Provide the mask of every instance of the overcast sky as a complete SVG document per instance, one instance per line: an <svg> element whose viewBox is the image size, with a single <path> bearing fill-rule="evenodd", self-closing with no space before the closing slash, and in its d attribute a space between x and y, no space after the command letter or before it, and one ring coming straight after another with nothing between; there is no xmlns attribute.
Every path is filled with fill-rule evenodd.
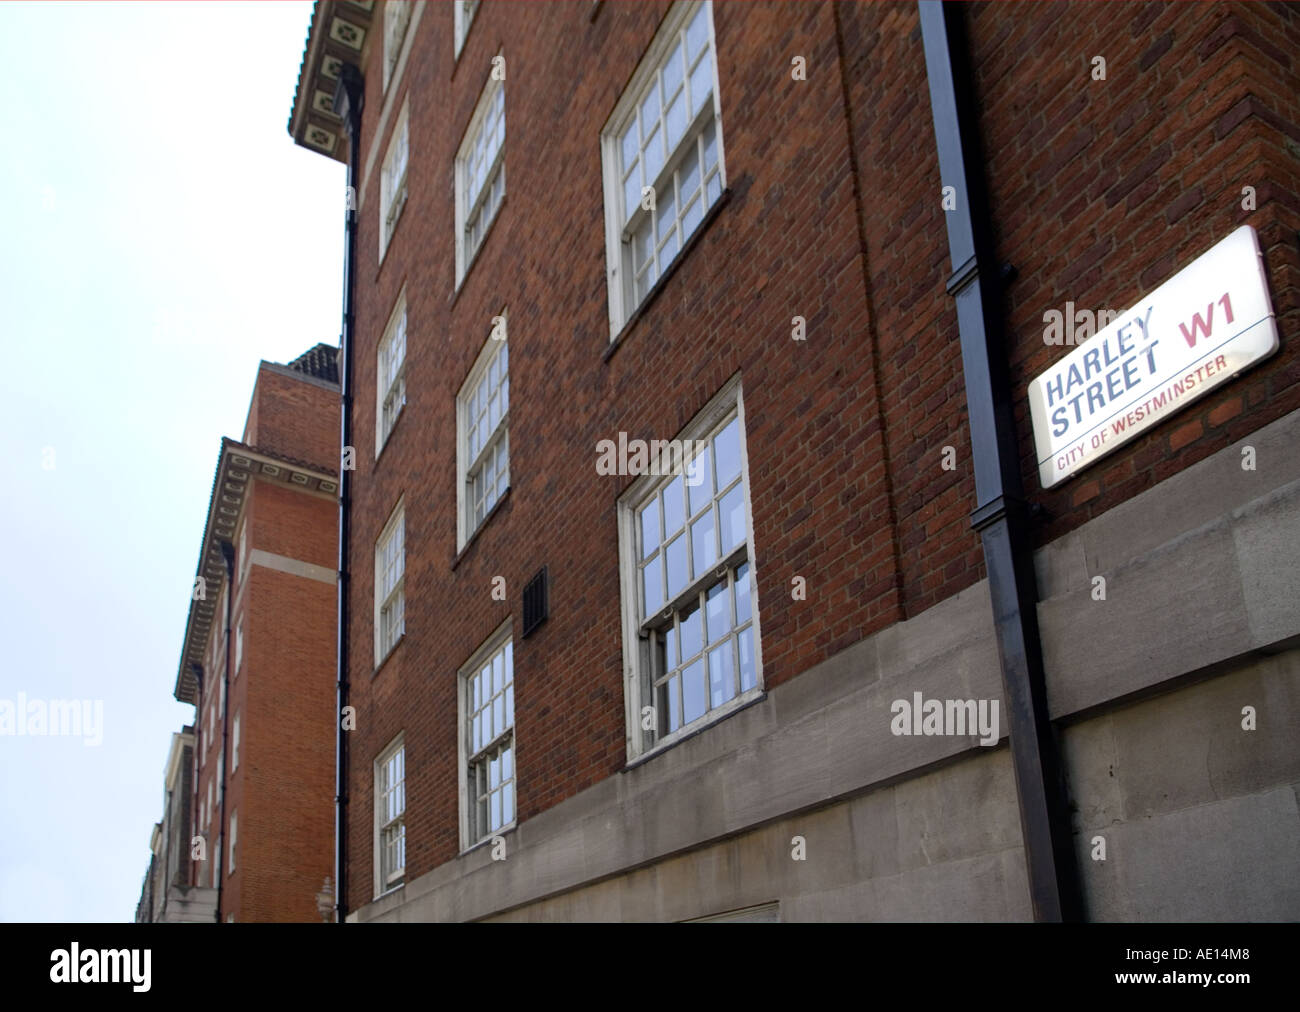
<svg viewBox="0 0 1300 1012"><path fill-rule="evenodd" d="M344 167L293 144L286 128L310 17L310 3L146 3L142 4L0 4L0 57L8 82L0 122L0 351L0 698L103 700L103 744L70 737L0 736L0 920L131 921L148 864L151 826L162 817L164 768L172 733L194 718L172 695L220 438L241 435L259 359L286 362L321 340L337 345L340 329Z"/></svg>

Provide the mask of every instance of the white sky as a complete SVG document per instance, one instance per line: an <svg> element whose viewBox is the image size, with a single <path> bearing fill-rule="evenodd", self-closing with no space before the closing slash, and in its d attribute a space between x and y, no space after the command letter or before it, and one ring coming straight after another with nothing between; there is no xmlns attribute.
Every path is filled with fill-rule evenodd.
<svg viewBox="0 0 1300 1012"><path fill-rule="evenodd" d="M241 436L258 360L286 362L320 341L337 344L340 329L344 167L293 144L286 128L310 16L310 3L0 4L0 61L8 80L0 114L0 425L0 699L103 699L103 744L88 748L80 738L0 736L0 920L121 921L132 919L148 862L151 826L162 817L164 768L172 732L193 719L193 708L171 697L221 435ZM54 448L53 470L42 467L46 447Z"/></svg>

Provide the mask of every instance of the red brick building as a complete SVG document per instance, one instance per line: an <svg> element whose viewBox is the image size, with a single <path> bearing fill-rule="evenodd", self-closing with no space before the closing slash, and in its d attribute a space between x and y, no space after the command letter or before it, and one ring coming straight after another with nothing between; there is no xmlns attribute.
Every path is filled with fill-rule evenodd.
<svg viewBox="0 0 1300 1012"><path fill-rule="evenodd" d="M209 890L216 918L225 921L315 921L320 917L316 896L332 873L333 736L338 472L338 399L337 348L319 344L288 365L260 362L242 440L222 439L177 681L176 698L195 705L191 853L194 885Z"/></svg>
<svg viewBox="0 0 1300 1012"><path fill-rule="evenodd" d="M316 3L289 126L297 143L348 163L354 198L344 382L357 470L345 474L348 651L339 665L357 728L345 733L341 911L351 919L995 919L1294 918L1299 912L1296 728L1300 379L1300 166L1299 15L1285 4L972 5L959 13L905 3L365 3ZM1070 306L1126 311L1244 224L1257 234L1281 348L1067 480L1041 486L1028 389L1067 352L1047 340L1049 315ZM1000 699L1006 718L991 748L970 736L890 731L897 701ZM692 474L645 473L655 441L684 440ZM1248 731L1242 707L1270 714Z"/></svg>

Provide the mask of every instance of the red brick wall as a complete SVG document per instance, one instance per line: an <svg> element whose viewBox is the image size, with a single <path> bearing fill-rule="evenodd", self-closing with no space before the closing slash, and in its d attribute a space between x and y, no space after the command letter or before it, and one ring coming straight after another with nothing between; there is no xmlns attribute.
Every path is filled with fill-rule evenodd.
<svg viewBox="0 0 1300 1012"><path fill-rule="evenodd" d="M315 896L333 870L336 585L258 565L249 565L242 585L243 559L236 559L232 630L243 624L243 662L236 668L233 630L227 713L230 740L226 745L226 820L238 813L235 872L230 875L229 850L216 804L209 823L210 859L198 872L200 885L209 885L216 838L222 836L222 920L232 913L237 921L318 921ZM339 391L267 368L263 363L251 402L244 440L258 448L325 467L337 466ZM257 477L249 483L240 524L246 526L245 552L259 550L333 571L337 564L337 502ZM216 761L222 748L222 722L217 718L204 745L205 763L199 782L201 799L220 772ZM207 673L209 695L219 698L224 663ZM240 714L239 768L232 769L234 715ZM215 635L224 636L224 613L214 625Z"/></svg>
<svg viewBox="0 0 1300 1012"><path fill-rule="evenodd" d="M339 389L313 381L304 375L288 375L262 362L254 390L243 440L246 444L334 471L339 467Z"/></svg>
<svg viewBox="0 0 1300 1012"><path fill-rule="evenodd" d="M1033 17L977 5L971 20L1000 254L1021 272L1009 293L1012 379L1018 393L1063 350L1043 345L1043 313L1070 300L1079 306L1125 310L1242 224L1255 226L1264 252L1282 344L1277 356L1167 420L1076 478L1044 494L1038 487L1027 402L1021 396L1018 417L1027 491L1046 506L1050 520L1039 540L1058 536L1300 406L1300 360L1289 343L1300 325L1300 160L1300 8L1282 4L1116 4L1099 17L1090 5L1056 4L1036 8ZM1107 81L1090 80L1091 60L1097 54L1107 59ZM1243 210L1242 187L1255 187L1257 210Z"/></svg>
<svg viewBox="0 0 1300 1012"><path fill-rule="evenodd" d="M956 318L943 286L950 272L918 14L913 4L716 4L715 16L729 200L609 360L599 133L668 4L606 2L592 22L588 4L483 5L458 64L452 60L451 7L427 6L396 99L411 92L409 197L383 264L377 262L380 145L359 222L357 313L351 680L360 725L351 738L350 907L372 898L372 759L399 732L406 731L408 879L456 856L458 844L456 671L508 613L515 616L519 819L523 820L615 772L625 763L616 501L628 480L596 476L594 446L603 437L671 438L737 370L743 375L765 684L777 685L870 633L925 609L983 577L980 547L967 518L975 505ZM1002 6L971 12L1001 257L1021 270L1010 295L1013 379L1022 410L1026 382L1060 351L1042 345L1042 313L1066 301L1122 309L1246 219L1262 232L1284 336L1296 332L1295 88L1290 63L1259 48L1271 37L1278 52L1293 52L1297 19L1284 8L1183 5L1167 8ZM1280 356L1046 497L1052 537L1296 405L1294 354ZM456 565L455 397L502 305L510 310L511 493ZM498 49L506 56L506 200L460 293L454 293L453 159ZM373 556L375 540L400 497L406 496L406 638L373 677ZM408 310L407 406L378 462L373 459L377 342L404 284ZM551 618L533 637L518 640L519 589L541 564L551 567ZM368 55L363 164L382 108L378 45ZM1169 435L1201 414L1205 433L1173 455ZM1244 216L1230 197L1249 181L1259 188L1259 212ZM1038 495L1027 421L1021 431L1028 493ZM1109 82L1088 82L1094 50L1110 61ZM807 318L807 343L790 341L792 316ZM791 81L791 56L807 58L808 81ZM494 575L507 578L508 602L490 600ZM1101 491L1080 509L1072 501L1092 480ZM791 600L791 577L807 579L807 601ZM956 449L957 470L940 469L943 446ZM1244 410L1224 420L1235 397Z"/></svg>

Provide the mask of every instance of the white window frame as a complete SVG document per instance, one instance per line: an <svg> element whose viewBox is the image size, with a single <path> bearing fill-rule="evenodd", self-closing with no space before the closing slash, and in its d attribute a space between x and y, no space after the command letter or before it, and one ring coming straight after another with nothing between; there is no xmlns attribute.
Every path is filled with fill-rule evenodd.
<svg viewBox="0 0 1300 1012"><path fill-rule="evenodd" d="M505 82L497 79L490 73L474 112L464 134L455 159L455 216L456 288L460 288L469 270L481 249L505 199L505 133L506 115L504 94ZM471 204L468 197L468 172L469 160L481 132L487 124L489 113L494 112L497 96L501 95L501 139L496 151L484 174L484 183ZM477 243L470 249L466 234L469 222L479 216ZM501 181L501 196L489 212L488 207L499 172Z"/></svg>
<svg viewBox="0 0 1300 1012"><path fill-rule="evenodd" d="M377 669L401 640L404 634L405 604L404 588L406 535L403 497L393 510L375 545L375 574L374 583L375 605L374 615L375 665ZM383 554L390 541L401 527L401 553L397 562L398 574L393 585L385 595L383 588ZM400 602L401 617L390 637L385 637L385 611Z"/></svg>
<svg viewBox="0 0 1300 1012"><path fill-rule="evenodd" d="M604 181L610 332L610 341L615 339L665 272L678 257L727 188L716 40L711 0L680 0L669 11L601 132L602 166ZM629 216L624 212L624 172L621 139L626 129L635 121L652 88L659 89L659 103L665 99L660 83L665 65L702 4L707 7L705 17L708 27L707 54L712 65L711 96L693 116L687 106L684 133L651 180L644 180L644 185L653 185L657 194L672 187L674 216L670 224L674 232L675 252L656 272L656 279L641 296L636 295L633 273L633 237L653 212L640 207ZM698 199L689 201L687 210L697 206L698 216L688 232L678 191L681 181L677 173L692 144L696 147L701 178ZM717 150L716 171L705 165L702 139L712 122ZM684 102L691 72L699 62L686 66L682 93ZM660 241L652 235L655 249L667 248L669 238ZM639 151L637 175L644 175ZM668 206L657 198L656 206Z"/></svg>
<svg viewBox="0 0 1300 1012"><path fill-rule="evenodd" d="M405 288L402 289L377 349L376 417L376 460L382 451L397 422L406 403L407 332L408 324ZM400 352L400 360L394 364L393 357Z"/></svg>
<svg viewBox="0 0 1300 1012"><path fill-rule="evenodd" d="M454 0L454 55L457 60L463 49L469 31L479 6L479 0Z"/></svg>
<svg viewBox="0 0 1300 1012"><path fill-rule="evenodd" d="M738 420L745 541L714 559L703 573L688 581L670 601L658 604L653 613L642 620L642 586L638 511L650 498L673 483L674 475L641 475L618 501L621 609L623 626L627 754L629 761L656 753L684 737L715 722L762 695L764 688L760 611L755 572L755 549L743 395L739 374L729 381L676 437L682 440L710 439L722 431L733 417ZM734 682L737 693L717 706L711 704L708 676L709 645L715 642L711 631L703 645L705 709L702 715L672 731L661 713L652 687L655 677L650 629L663 623L671 610L670 624L678 625L681 609L710 589L725 570L725 582L730 588L738 565L747 565L755 685L747 689ZM727 606L732 619L731 648L733 671L740 677L739 645L734 612L729 599ZM642 707L654 706L657 729L653 731L642 730ZM721 493L714 488L714 532L721 544L719 525ZM684 532L691 527L693 511L687 510ZM662 567L665 556L662 545L658 557ZM733 478L724 488L731 490ZM676 690L681 691L681 676Z"/></svg>
<svg viewBox="0 0 1300 1012"><path fill-rule="evenodd" d="M210 826L214 805L214 793L215 775L209 782L206 800L205 819L204 823L205 827Z"/></svg>
<svg viewBox="0 0 1300 1012"><path fill-rule="evenodd" d="M240 671L242 665L243 649L243 618L242 614L236 624L235 647L235 672L237 676ZM225 708L225 682L224 678L222 682L223 688L222 693L221 712L224 716Z"/></svg>
<svg viewBox="0 0 1300 1012"><path fill-rule="evenodd" d="M228 861L228 875L233 875L236 869L237 822L237 811L232 811L229 822Z"/></svg>
<svg viewBox="0 0 1300 1012"><path fill-rule="evenodd" d="M409 173L410 151L409 126L409 97L405 102L393 128L381 168L380 181L380 200L379 259L381 264L403 210L409 193ZM394 165L400 160L400 170Z"/></svg>
<svg viewBox="0 0 1300 1012"><path fill-rule="evenodd" d="M460 820L460 844L462 853L512 829L518 824L518 757L514 718L515 703L512 622L507 618L480 646L458 672L458 728ZM495 735L485 735L477 751L473 747L473 700L471 682L486 664L490 665L499 655L508 666L508 683L504 683L499 697L505 726ZM511 765L508 777L503 776L499 789L509 783L511 818L494 829L481 827L476 817L479 796L476 785L471 785L471 778L478 779L478 767L489 761L494 752L499 757L504 748L509 748ZM486 707L481 700L479 710L491 713L499 696L494 694L487 697Z"/></svg>
<svg viewBox="0 0 1300 1012"><path fill-rule="evenodd" d="M404 735L400 733L380 754L374 761L374 791L373 876L374 894L376 898L405 883L405 855L406 851L405 826L406 797ZM401 810L392 820L385 819L384 804L383 771L387 763L400 753L400 770ZM401 832L401 844L402 866L388 869L384 855L383 835L391 827L399 827Z"/></svg>
<svg viewBox="0 0 1300 1012"><path fill-rule="evenodd" d="M233 718L232 737L232 763L231 772L237 771L239 760L240 734L240 713L236 712Z"/></svg>
<svg viewBox="0 0 1300 1012"><path fill-rule="evenodd" d="M414 4L411 0L385 0L383 24L383 53L382 88L385 93L393 82L403 43L411 23Z"/></svg>
<svg viewBox="0 0 1300 1012"><path fill-rule="evenodd" d="M221 881L222 838L219 833L214 850L213 864L212 867L211 888L217 888Z"/></svg>
<svg viewBox="0 0 1300 1012"><path fill-rule="evenodd" d="M506 310L502 308L500 330L494 327L457 395L457 473L458 553L465 546L486 520L488 515L510 486L509 443L509 376L508 323ZM472 483L490 460L494 467L494 489L484 494L485 507L482 519L476 519ZM477 451L471 459L469 429L482 416L489 428ZM487 402L481 409L475 404L474 419L470 418L470 400L477 400L478 387L487 375ZM498 407L499 416L496 426L491 425L491 407L494 400ZM499 376L495 387L491 381L491 370L495 360ZM497 333L504 335L498 340Z"/></svg>

